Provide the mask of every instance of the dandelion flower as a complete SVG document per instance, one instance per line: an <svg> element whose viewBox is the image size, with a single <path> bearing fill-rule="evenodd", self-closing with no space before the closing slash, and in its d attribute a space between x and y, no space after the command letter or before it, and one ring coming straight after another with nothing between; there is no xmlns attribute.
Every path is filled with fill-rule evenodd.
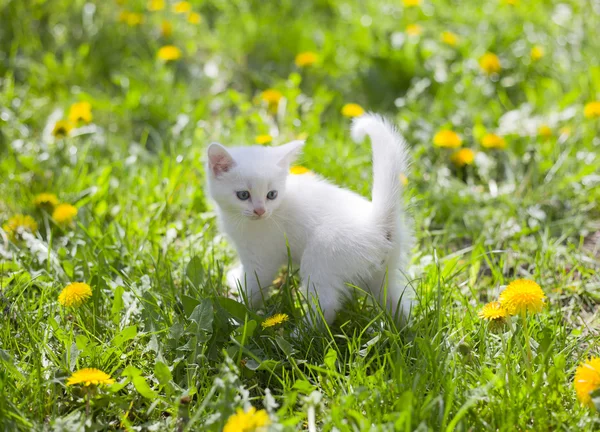
<svg viewBox="0 0 600 432"><path fill-rule="evenodd" d="M3 225L3 229L12 240L14 240L18 237L21 232L26 231L31 233L35 233L38 229L38 225L32 217L27 215L17 214L11 218Z"/></svg>
<svg viewBox="0 0 600 432"><path fill-rule="evenodd" d="M76 385L81 384L85 386L96 385L106 385L113 384L114 380L109 375L102 371L98 369L92 368L85 368L78 371L74 372L71 376L67 381L67 386Z"/></svg>
<svg viewBox="0 0 600 432"><path fill-rule="evenodd" d="M160 48L157 55L160 60L167 61L171 61L179 59L181 56L181 50L175 46L171 45L167 45Z"/></svg>
<svg viewBox="0 0 600 432"><path fill-rule="evenodd" d="M501 320L507 317L508 315L507 311L503 308L500 302L495 301L487 304L478 312L478 316L482 319L491 320Z"/></svg>
<svg viewBox="0 0 600 432"><path fill-rule="evenodd" d="M191 12L188 16L187 19L189 23L194 24L199 24L201 21L201 16L200 14L195 12Z"/></svg>
<svg viewBox="0 0 600 432"><path fill-rule="evenodd" d="M506 146L506 142L504 138L495 134L491 133L486 133L488 134L484 135L481 141L481 145L486 148L495 149L504 149Z"/></svg>
<svg viewBox="0 0 600 432"><path fill-rule="evenodd" d="M459 38L455 33L448 31L443 31L440 37L440 40L444 43L450 46L455 46L458 44Z"/></svg>
<svg viewBox="0 0 600 432"><path fill-rule="evenodd" d="M126 22L128 26L133 27L140 25L143 21L143 15L139 13L135 13L131 12L133 13L128 13L126 17Z"/></svg>
<svg viewBox="0 0 600 432"><path fill-rule="evenodd" d="M475 153L474 151L468 148L464 148L457 151L451 156L451 160L456 166L461 167L467 165L472 165L474 161Z"/></svg>
<svg viewBox="0 0 600 432"><path fill-rule="evenodd" d="M272 327L283 323L287 321L288 321L289 317L287 314L282 313L278 314L277 314L265 319L260 325L264 328Z"/></svg>
<svg viewBox="0 0 600 432"><path fill-rule="evenodd" d="M449 129L444 129L437 132L434 137L433 140L434 145L438 147L449 148L457 148L461 146L462 142L461 137L455 132Z"/></svg>
<svg viewBox="0 0 600 432"><path fill-rule="evenodd" d="M590 407L594 407L590 394L600 388L600 358L595 357L579 365L576 371L574 379L574 386L576 391L577 397L582 404Z"/></svg>
<svg viewBox="0 0 600 432"><path fill-rule="evenodd" d="M510 283L500 295L499 300L502 305L507 311L511 315L540 312L544 304L545 295L540 286L535 282L531 280L519 279Z"/></svg>
<svg viewBox="0 0 600 432"><path fill-rule="evenodd" d="M90 123L92 120L91 103L84 101L72 104L70 108L68 117L70 122L74 124L81 122L86 123Z"/></svg>
<svg viewBox="0 0 600 432"><path fill-rule="evenodd" d="M559 132L561 136L567 137L571 135L572 131L572 128L569 126L565 126L561 128L560 128Z"/></svg>
<svg viewBox="0 0 600 432"><path fill-rule="evenodd" d="M291 166L289 172L290 174L295 175L300 175L310 173L310 170L303 166L295 165L297 166Z"/></svg>
<svg viewBox="0 0 600 432"><path fill-rule="evenodd" d="M59 295L58 300L61 305L67 307L77 307L83 304L88 298L92 296L92 291L90 286L86 283L76 282L68 285L63 289Z"/></svg>
<svg viewBox="0 0 600 432"><path fill-rule="evenodd" d="M405 8L416 7L417 7L421 4L421 0L403 0L403 4Z"/></svg>
<svg viewBox="0 0 600 432"><path fill-rule="evenodd" d="M308 52L303 52L298 54L295 58L295 64L299 67L305 67L310 66L317 62L318 58L317 54L313 52L307 51Z"/></svg>
<svg viewBox="0 0 600 432"><path fill-rule="evenodd" d="M163 10L165 7L165 0L150 0L148 1L148 5L147 7L149 11L154 11L152 12Z"/></svg>
<svg viewBox="0 0 600 432"><path fill-rule="evenodd" d="M228 419L224 427L223 432L257 432L266 430L266 426L270 425L270 420L268 414L265 410L261 410L257 411L253 406L246 412L240 408L237 409L235 414L231 415Z"/></svg>
<svg viewBox="0 0 600 432"><path fill-rule="evenodd" d="M519 0L504 0L504 3L511 6L517 6L519 4Z"/></svg>
<svg viewBox="0 0 600 432"><path fill-rule="evenodd" d="M533 61L537 61L541 59L545 54L544 49L540 46L537 45L533 47L532 48L530 52L530 56Z"/></svg>
<svg viewBox="0 0 600 432"><path fill-rule="evenodd" d="M600 101L594 101L586 104L584 108L584 116L587 118L595 118L600 117Z"/></svg>
<svg viewBox="0 0 600 432"><path fill-rule="evenodd" d="M51 193L40 193L34 198L33 202L37 207L44 208L53 208L58 205L58 199L56 195Z"/></svg>
<svg viewBox="0 0 600 432"><path fill-rule="evenodd" d="M491 52L487 52L480 58L479 63L480 67L486 74L490 75L501 71L501 64L499 59L497 55Z"/></svg>
<svg viewBox="0 0 600 432"><path fill-rule="evenodd" d="M181 14L188 13L191 11L192 7L191 3L190 3L186 1L181 1L176 3L175 3L172 8L174 13Z"/></svg>
<svg viewBox="0 0 600 432"><path fill-rule="evenodd" d="M548 138L552 136L552 129L547 125L541 125L538 130L538 134L543 137L546 138Z"/></svg>
<svg viewBox="0 0 600 432"><path fill-rule="evenodd" d="M406 34L410 36L418 36L422 34L423 32L423 27L417 24L410 24L412 25L408 25L405 29Z"/></svg>
<svg viewBox="0 0 600 432"><path fill-rule="evenodd" d="M355 103L348 103L343 106L341 112L343 116L348 117L358 117L364 114L364 109L359 105Z"/></svg>
<svg viewBox="0 0 600 432"><path fill-rule="evenodd" d="M172 23L166 20L163 20L161 24L161 36L166 37L164 38L171 36L173 31L173 28Z"/></svg>
<svg viewBox="0 0 600 432"><path fill-rule="evenodd" d="M408 184L408 179L406 175L402 173L399 176L400 181L403 186L407 186Z"/></svg>
<svg viewBox="0 0 600 432"><path fill-rule="evenodd" d="M283 96L281 92L275 89L269 89L266 90L261 93L261 98L265 101L270 105L274 105L277 106L277 105L282 98Z"/></svg>
<svg viewBox="0 0 600 432"><path fill-rule="evenodd" d="M68 136L73 128L73 124L70 122L66 120L59 120L61 121L57 121L52 131L52 135L57 138L63 138Z"/></svg>
<svg viewBox="0 0 600 432"><path fill-rule="evenodd" d="M77 208L70 204L64 203L57 206L54 210L52 214L52 218L59 224L67 224L71 222L77 214L78 212Z"/></svg>
<svg viewBox="0 0 600 432"><path fill-rule="evenodd" d="M263 135L257 135L255 139L256 143L263 145L267 144L272 142L273 139L271 135L265 134L261 134Z"/></svg>

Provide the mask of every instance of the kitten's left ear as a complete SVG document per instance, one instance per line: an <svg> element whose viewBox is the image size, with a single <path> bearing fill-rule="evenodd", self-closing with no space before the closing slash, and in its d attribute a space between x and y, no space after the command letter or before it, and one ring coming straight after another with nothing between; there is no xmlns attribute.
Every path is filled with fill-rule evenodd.
<svg viewBox="0 0 600 432"><path fill-rule="evenodd" d="M277 164L279 166L283 168L287 168L296 158L300 153L305 143L305 140L296 140L278 147L277 148L280 152L281 158Z"/></svg>

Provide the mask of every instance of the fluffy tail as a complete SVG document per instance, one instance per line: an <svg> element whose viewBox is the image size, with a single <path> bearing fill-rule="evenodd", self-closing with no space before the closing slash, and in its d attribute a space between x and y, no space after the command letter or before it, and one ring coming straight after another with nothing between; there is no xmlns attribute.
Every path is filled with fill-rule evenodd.
<svg viewBox="0 0 600 432"><path fill-rule="evenodd" d="M374 223L379 224L385 229L387 233L392 234L396 225L397 216L401 205L400 196L401 189L400 174L406 174L408 163L408 154L405 141L394 126L390 122L378 115L369 113L354 120L351 131L352 137L356 142L362 141L367 134L370 138L373 150L373 179L372 198Z"/></svg>

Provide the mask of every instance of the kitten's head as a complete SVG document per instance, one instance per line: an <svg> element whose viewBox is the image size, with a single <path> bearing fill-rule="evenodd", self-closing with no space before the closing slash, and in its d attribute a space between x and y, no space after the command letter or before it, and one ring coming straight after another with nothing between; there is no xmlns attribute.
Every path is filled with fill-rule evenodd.
<svg viewBox="0 0 600 432"><path fill-rule="evenodd" d="M217 203L222 211L235 215L237 214L250 219L261 219L268 218L278 208L286 193L285 187L290 165L303 147L304 141L294 141L282 146L276 147L262 147L258 146L227 148L217 143L210 144L207 151L208 159L207 171L210 194Z"/></svg>

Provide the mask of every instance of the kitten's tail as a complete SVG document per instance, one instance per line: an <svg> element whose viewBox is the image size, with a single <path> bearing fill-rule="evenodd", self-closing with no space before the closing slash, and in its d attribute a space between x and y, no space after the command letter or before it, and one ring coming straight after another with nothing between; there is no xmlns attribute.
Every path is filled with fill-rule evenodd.
<svg viewBox="0 0 600 432"><path fill-rule="evenodd" d="M406 173L408 162L408 153L405 140L391 123L379 115L369 113L354 120L351 131L352 137L356 142L362 141L367 134L370 138L373 150L373 178L372 199L374 223L381 224L388 234L393 233L401 204L400 197L401 188L400 175Z"/></svg>

